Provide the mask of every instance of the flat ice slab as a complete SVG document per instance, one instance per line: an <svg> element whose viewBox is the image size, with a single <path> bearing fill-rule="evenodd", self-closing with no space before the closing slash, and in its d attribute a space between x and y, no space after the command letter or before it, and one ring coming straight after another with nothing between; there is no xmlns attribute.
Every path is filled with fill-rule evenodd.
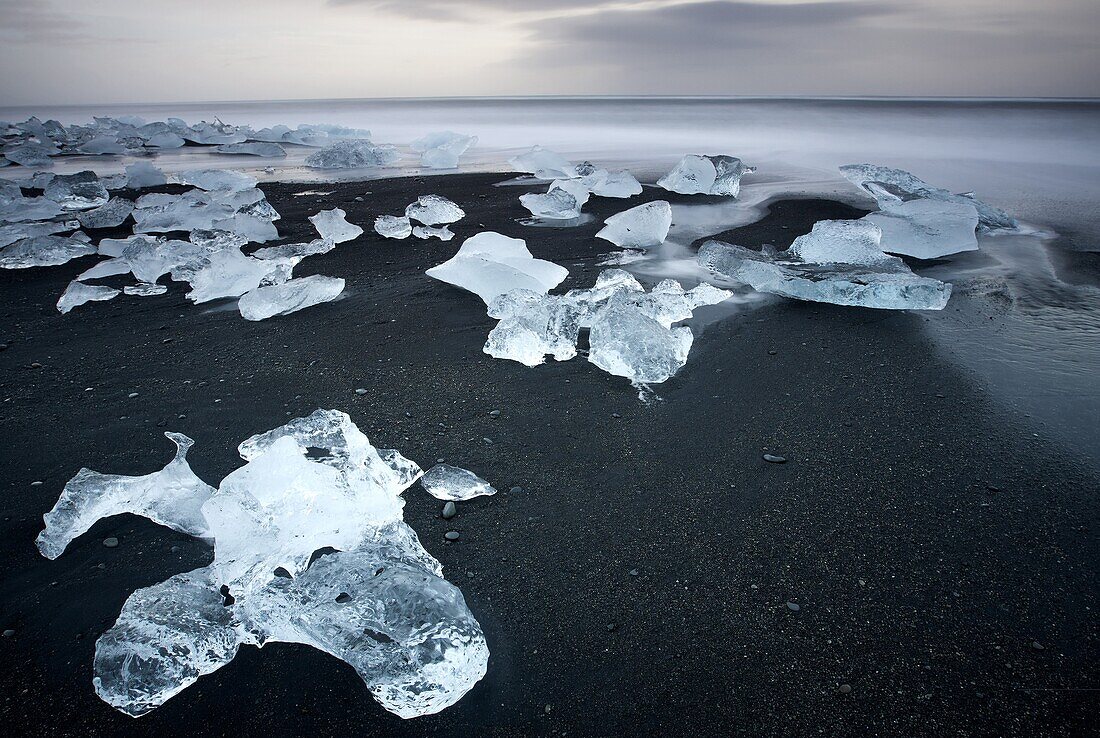
<svg viewBox="0 0 1100 738"><path fill-rule="evenodd" d="M426 491L437 499L459 501L471 499L478 496L483 496L496 494L497 490L484 480L472 472L461 468L445 464L440 464L431 468L421 477L420 482Z"/></svg>
<svg viewBox="0 0 1100 738"><path fill-rule="evenodd" d="M324 169L341 169L390 166L394 164L401 158L395 146L389 145L376 145L367 140L343 140L326 147L307 157L305 163L308 167Z"/></svg>
<svg viewBox="0 0 1100 738"><path fill-rule="evenodd" d="M512 238L493 232L483 232L466 240L453 258L425 272L429 276L475 293L488 304L497 296L515 289L526 289L544 295L568 277L568 270L554 263L534 258L523 240Z"/></svg>
<svg viewBox="0 0 1100 738"><path fill-rule="evenodd" d="M251 321L258 321L279 315L285 315L309 307L336 299L344 289L345 280L321 275L313 275L305 277L293 279L281 284L258 288L243 295L237 303L242 316Z"/></svg>
<svg viewBox="0 0 1100 738"><path fill-rule="evenodd" d="M975 232L979 222L978 211L972 202L954 202L919 198L913 200L883 203L880 211L867 215L864 219L878 226L882 232L881 249L889 253L910 256L922 259L933 259L979 248Z"/></svg>
<svg viewBox="0 0 1100 738"><path fill-rule="evenodd" d="M386 238L395 239L405 239L412 235L413 228L409 218L401 216L382 215L377 217L374 224L374 228L376 232Z"/></svg>

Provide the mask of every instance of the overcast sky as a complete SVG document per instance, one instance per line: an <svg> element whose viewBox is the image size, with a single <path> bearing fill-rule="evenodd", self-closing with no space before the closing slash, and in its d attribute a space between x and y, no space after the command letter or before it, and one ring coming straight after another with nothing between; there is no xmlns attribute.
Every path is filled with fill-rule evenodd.
<svg viewBox="0 0 1100 738"><path fill-rule="evenodd" d="M1011 96L1100 96L1100 0L111 0L0 0L0 105L429 96L572 94Z"/></svg>

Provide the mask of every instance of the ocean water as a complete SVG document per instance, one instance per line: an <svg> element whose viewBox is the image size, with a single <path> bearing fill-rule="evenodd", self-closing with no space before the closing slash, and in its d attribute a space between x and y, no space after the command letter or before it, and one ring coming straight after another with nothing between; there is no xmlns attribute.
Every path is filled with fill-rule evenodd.
<svg viewBox="0 0 1100 738"><path fill-rule="evenodd" d="M397 167L338 173L341 178L357 179L421 173L408 142L431 131L452 130L480 137L458 171L508 171L507 158L535 144L609 167L630 169L644 183L652 183L685 153L736 154L759 171L745 178L743 195L737 202L677 207L669 247L629 267L645 277L701 278L688 245L697 238L760 218L770 201L783 197L826 196L874 207L836 172L841 164L867 162L903 168L938 186L975 195L1016 215L1026 226L1022 235L982 237L982 251L917 267L919 272L956 283L956 295L944 312L924 314L926 327L947 358L973 373L994 399L1035 424L1036 432L1055 436L1100 464L1100 265L1100 154L1100 100L726 99L690 98L499 98L241 102L20 109L0 108L0 120L23 120L31 114L68 123L86 122L94 115L137 115L151 121L177 116L191 122L215 119L258 128L277 124L324 123L371 129L374 141L398 144L408 154ZM251 170L263 180L319 181L336 175L304 168L302 161L313 150L289 146L286 160L216 156L190 147L158 156L155 163L168 171L213 166ZM91 168L104 175L122 170L126 158L72 157L55 167L60 172ZM759 299L736 300L734 313L752 309ZM21 168L6 167L0 176L18 178Z"/></svg>

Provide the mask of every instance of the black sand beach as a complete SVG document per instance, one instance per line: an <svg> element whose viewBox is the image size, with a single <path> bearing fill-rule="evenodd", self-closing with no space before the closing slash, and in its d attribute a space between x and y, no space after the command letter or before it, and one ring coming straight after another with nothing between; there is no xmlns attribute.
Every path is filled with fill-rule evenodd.
<svg viewBox="0 0 1100 738"><path fill-rule="evenodd" d="M662 400L643 405L627 382L597 370L581 358L531 369L481 353L492 322L478 297L427 278L423 270L448 258L464 238L485 229L525 238L533 254L570 268L565 288L591 285L609 245L592 237L604 217L623 209L621 201L596 198L585 208L598 219L575 229L525 228L516 188L490 186L509 177L498 173L327 185L263 185L288 242L311 238L307 215L337 205L366 228L377 214L398 213L416 194L441 193L467 209L453 242L386 241L373 233L303 262L294 273L339 275L349 282L344 299L259 323L245 322L233 307L191 306L178 283L160 298L121 297L58 315L55 300L89 259L54 268L0 272L0 478L4 493L0 538L0 628L15 631L0 641L1 722L13 732L50 736L608 735L1059 736L1094 732L1098 703L1097 470L993 404L976 380L943 360L921 328L922 316L778 300L706 327L681 373L656 389ZM439 458L479 473L502 493L461 504L455 520L441 520L440 503L415 486L406 493L405 517L481 621L492 653L487 676L460 703L437 715L404 721L380 709L350 667L313 649L281 644L243 649L234 661L139 720L127 717L97 699L91 685L94 645L132 591L210 562L211 550L203 543L128 515L102 521L53 563L40 556L33 541L65 482L82 466L122 475L154 472L172 456L163 430L181 431L197 440L188 460L211 485L242 464L234 449L242 439L319 408L346 410L376 446L397 448L426 468ZM807 200L775 203L770 217L725 236L747 245L789 242L819 219L859 214L844 204ZM786 465L766 464L765 451L788 457ZM669 197L647 188L640 201Z"/></svg>

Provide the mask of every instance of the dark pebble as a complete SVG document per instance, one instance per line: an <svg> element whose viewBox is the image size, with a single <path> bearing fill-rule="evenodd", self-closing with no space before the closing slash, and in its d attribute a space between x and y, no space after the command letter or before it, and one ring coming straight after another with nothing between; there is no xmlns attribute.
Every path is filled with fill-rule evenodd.
<svg viewBox="0 0 1100 738"><path fill-rule="evenodd" d="M501 415L501 411L499 410L493 410L489 412L489 416L495 418L499 417Z"/></svg>
<svg viewBox="0 0 1100 738"><path fill-rule="evenodd" d="M794 612L800 611L800 606L796 603L788 601L786 605L788 609Z"/></svg>
<svg viewBox="0 0 1100 738"><path fill-rule="evenodd" d="M786 463L787 459L784 457L771 454L764 454L763 459L767 462L775 464L781 464Z"/></svg>
<svg viewBox="0 0 1100 738"><path fill-rule="evenodd" d="M523 488L519 486L514 486L509 489L511 494L518 494L523 492Z"/></svg>
<svg viewBox="0 0 1100 738"><path fill-rule="evenodd" d="M445 519L450 519L454 517L457 513L457 509L455 503L452 501L447 501L443 507L442 512L442 517Z"/></svg>
<svg viewBox="0 0 1100 738"><path fill-rule="evenodd" d="M459 540L460 536L459 532L455 531L449 531L445 533L445 539L449 541L455 541Z"/></svg>
<svg viewBox="0 0 1100 738"><path fill-rule="evenodd" d="M119 544L119 540L115 537L108 537L103 540L103 545L108 548L116 548Z"/></svg>
<svg viewBox="0 0 1100 738"><path fill-rule="evenodd" d="M851 685L847 684L841 684L838 691L842 694L849 694L852 690Z"/></svg>

